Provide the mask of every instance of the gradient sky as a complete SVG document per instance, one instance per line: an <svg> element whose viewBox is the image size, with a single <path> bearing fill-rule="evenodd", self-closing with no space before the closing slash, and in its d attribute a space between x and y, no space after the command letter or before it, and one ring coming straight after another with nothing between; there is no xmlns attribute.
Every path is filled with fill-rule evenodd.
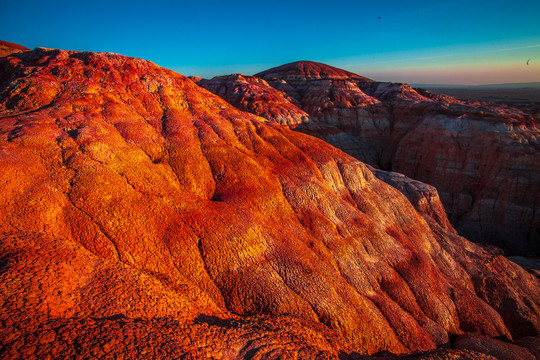
<svg viewBox="0 0 540 360"><path fill-rule="evenodd" d="M178 1L156 0L121 2L110 1L0 0L0 39L33 48L38 46L71 50L106 51L147 59L183 74L209 77L239 72L250 74L292 61L307 60L322 62L349 70L376 80L415 83L477 84L540 81L540 0L422 1L293 1Z"/></svg>

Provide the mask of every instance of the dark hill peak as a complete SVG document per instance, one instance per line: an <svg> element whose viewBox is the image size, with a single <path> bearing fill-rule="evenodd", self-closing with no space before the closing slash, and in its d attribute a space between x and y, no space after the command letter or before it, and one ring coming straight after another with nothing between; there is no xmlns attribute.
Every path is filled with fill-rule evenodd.
<svg viewBox="0 0 540 360"><path fill-rule="evenodd" d="M328 65L321 63L309 61L299 61L295 62L279 66L259 73L255 75L264 79L267 80L274 78L279 78L285 80L297 80L320 79L329 79L340 80L344 79L359 80L369 82L374 81L351 72Z"/></svg>

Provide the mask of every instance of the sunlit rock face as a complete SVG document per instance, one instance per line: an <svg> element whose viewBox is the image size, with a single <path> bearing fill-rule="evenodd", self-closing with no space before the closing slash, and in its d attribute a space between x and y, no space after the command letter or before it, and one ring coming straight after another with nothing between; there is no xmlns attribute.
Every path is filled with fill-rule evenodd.
<svg viewBox="0 0 540 360"><path fill-rule="evenodd" d="M270 87L266 81L256 77L238 74L215 77L209 80L203 79L196 79L198 85L225 99L232 105L241 110L250 112L282 125L297 125L308 120L308 114L299 108L296 99L290 97L285 93Z"/></svg>
<svg viewBox="0 0 540 360"><path fill-rule="evenodd" d="M296 125L296 129L321 138L359 159L379 168L398 172L436 187L452 224L461 234L478 242L494 244L503 248L507 254L540 255L540 173L540 132L537 119L531 115L515 109L477 103L468 104L450 97L412 88L408 85L376 82L327 65L304 61L284 65L256 74L275 89L294 99L294 104L309 115L309 120ZM208 88L234 105L231 95ZM270 120L275 120L262 111L254 112ZM274 104L268 103L265 112L269 113ZM245 104L241 109L253 112Z"/></svg>
<svg viewBox="0 0 540 360"><path fill-rule="evenodd" d="M425 215L434 220L442 227L449 232L455 233L455 231L450 223L435 187L409 178L400 173L383 171L371 168L376 177L389 184L403 193L419 213Z"/></svg>
<svg viewBox="0 0 540 360"><path fill-rule="evenodd" d="M0 40L0 57L6 56L15 53L17 53L25 51L29 51L30 49L18 44Z"/></svg>
<svg viewBox="0 0 540 360"><path fill-rule="evenodd" d="M384 351L399 353L427 350L414 358L459 358L468 354L485 357L479 349L432 350L449 342L449 334L471 333L514 340L538 335L540 328L540 287L537 279L496 252L490 252L456 235L437 207L434 193L411 180L377 172L325 142L239 110L183 76L146 61L117 55L40 49L0 59L0 246L2 255L0 277L0 341L4 358L116 357L265 358L347 358Z"/></svg>

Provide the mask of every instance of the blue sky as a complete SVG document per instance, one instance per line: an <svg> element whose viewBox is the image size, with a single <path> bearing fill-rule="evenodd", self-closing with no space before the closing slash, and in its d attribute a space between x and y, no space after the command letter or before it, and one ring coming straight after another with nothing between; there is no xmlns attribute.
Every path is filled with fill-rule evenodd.
<svg viewBox="0 0 540 360"><path fill-rule="evenodd" d="M236 72L251 74L271 67L298 60L313 60L344 68L378 80L414 83L488 83L540 81L540 0L476 1L455 0L450 2L424 1L319 1L196 1L192 2L157 0L122 2L116 1L16 1L0 0L0 39L17 43L32 48L39 46L75 50L108 51L143 58L186 75L211 76Z"/></svg>

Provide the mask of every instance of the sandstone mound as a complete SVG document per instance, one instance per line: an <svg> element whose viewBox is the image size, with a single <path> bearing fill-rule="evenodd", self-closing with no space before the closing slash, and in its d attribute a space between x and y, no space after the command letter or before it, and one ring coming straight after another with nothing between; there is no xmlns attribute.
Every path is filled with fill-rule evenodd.
<svg viewBox="0 0 540 360"><path fill-rule="evenodd" d="M348 71L320 63L309 61L299 61L283 65L261 72L254 76L267 80L277 77L287 81L291 80L324 79L331 79L335 80L350 79L372 82L372 80L358 75Z"/></svg>
<svg viewBox="0 0 540 360"><path fill-rule="evenodd" d="M0 176L1 288L0 292L1 350L5 358L96 356L219 358L352 358L384 351L396 353L431 349L448 343L450 334L469 332L512 340L540 333L540 290L538 279L496 253L491 253L458 236L426 210L420 215L401 192L377 178L369 167L322 141L238 110L185 77L142 60L117 55L38 49L0 59ZM440 358L440 351L448 358L462 358L470 350L436 350L415 358Z"/></svg>

